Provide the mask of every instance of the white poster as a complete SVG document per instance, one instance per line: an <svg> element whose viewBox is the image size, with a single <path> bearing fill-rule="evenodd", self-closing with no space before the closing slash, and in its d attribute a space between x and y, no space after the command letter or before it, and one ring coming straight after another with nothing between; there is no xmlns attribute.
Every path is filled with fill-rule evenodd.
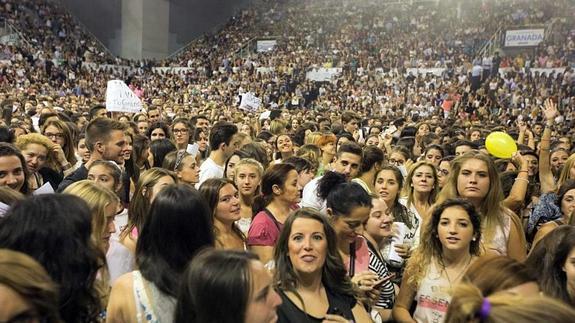
<svg viewBox="0 0 575 323"><path fill-rule="evenodd" d="M544 40L545 29L525 29L521 30L507 30L506 32L504 46L507 47L520 47L537 46L540 42Z"/></svg>
<svg viewBox="0 0 575 323"><path fill-rule="evenodd" d="M341 74L342 70L341 68L315 68L311 70L309 70L306 74L306 79L319 82L326 82L330 81L335 77L339 76Z"/></svg>
<svg viewBox="0 0 575 323"><path fill-rule="evenodd" d="M275 40L258 40L256 44L257 53L258 52L267 52L273 50L276 45L277 45L277 41Z"/></svg>
<svg viewBox="0 0 575 323"><path fill-rule="evenodd" d="M140 100L134 92L121 80L112 80L107 82L106 99L106 109L109 111L116 112L139 113L142 109L142 104Z"/></svg>
<svg viewBox="0 0 575 323"><path fill-rule="evenodd" d="M261 99L257 98L252 92L248 92L244 94L243 93L239 109L240 108L247 111L253 112L257 111L261 104Z"/></svg>

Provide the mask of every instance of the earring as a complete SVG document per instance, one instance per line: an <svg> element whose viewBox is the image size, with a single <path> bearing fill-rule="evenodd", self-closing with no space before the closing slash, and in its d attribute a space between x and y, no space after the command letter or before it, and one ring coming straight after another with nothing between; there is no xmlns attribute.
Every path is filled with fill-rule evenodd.
<svg viewBox="0 0 575 323"><path fill-rule="evenodd" d="M476 241L476 238L474 237L473 236L472 241Z"/></svg>

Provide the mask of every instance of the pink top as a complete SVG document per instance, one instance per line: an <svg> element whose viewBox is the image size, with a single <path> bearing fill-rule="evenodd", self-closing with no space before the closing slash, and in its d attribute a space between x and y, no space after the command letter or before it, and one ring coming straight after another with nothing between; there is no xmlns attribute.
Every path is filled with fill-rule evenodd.
<svg viewBox="0 0 575 323"><path fill-rule="evenodd" d="M362 272L368 271L369 263L369 249L367 244L365 240L362 236L357 236L355 242L355 261L354 274ZM344 262L349 275L350 266L350 262L348 258L348 260Z"/></svg>
<svg viewBox="0 0 575 323"><path fill-rule="evenodd" d="M283 224L279 223L271 214L265 210L262 210L254 217L248 232L247 243L250 246L274 246L279 237L280 231L283 227Z"/></svg>

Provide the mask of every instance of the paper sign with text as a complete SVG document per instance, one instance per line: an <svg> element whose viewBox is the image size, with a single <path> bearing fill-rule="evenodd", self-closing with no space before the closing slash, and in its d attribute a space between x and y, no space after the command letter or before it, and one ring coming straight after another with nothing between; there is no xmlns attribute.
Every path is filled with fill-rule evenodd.
<svg viewBox="0 0 575 323"><path fill-rule="evenodd" d="M107 82L106 99L106 110L113 112L118 112L137 113L141 112L142 108L142 104L140 100L134 92L121 80L112 80Z"/></svg>
<svg viewBox="0 0 575 323"><path fill-rule="evenodd" d="M239 109L240 108L244 110L253 112L257 111L261 104L261 100L252 93L248 92L244 94L243 93Z"/></svg>

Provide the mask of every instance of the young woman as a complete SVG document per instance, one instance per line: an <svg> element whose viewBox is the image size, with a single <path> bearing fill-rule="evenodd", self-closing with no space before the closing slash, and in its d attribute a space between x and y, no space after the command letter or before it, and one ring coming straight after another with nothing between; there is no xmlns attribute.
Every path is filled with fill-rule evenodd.
<svg viewBox="0 0 575 323"><path fill-rule="evenodd" d="M198 144L199 148L200 156L201 161L205 160L209 155L208 142L208 135L207 131L203 128L196 128L194 132L194 142Z"/></svg>
<svg viewBox="0 0 575 323"><path fill-rule="evenodd" d="M236 251L209 249L199 254L192 260L183 276L183 284L179 294L174 323L201 322L236 323L265 323L274 322L277 318L276 309L281 303L281 299L274 289L271 276L254 254Z"/></svg>
<svg viewBox="0 0 575 323"><path fill-rule="evenodd" d="M303 189L307 183L308 183L314 178L316 173L316 169L312 163L312 162L305 158L294 156L287 158L284 162L292 165L295 167L298 173L298 188Z"/></svg>
<svg viewBox="0 0 575 323"><path fill-rule="evenodd" d="M168 186L159 192L150 209L149 216L146 218L137 243L136 258L138 270L125 274L116 281L112 289L107 309L107 322L173 322L175 307L180 283L187 264L200 249L214 245L214 239L211 228L211 218L209 208L198 191L186 184Z"/></svg>
<svg viewBox="0 0 575 323"><path fill-rule="evenodd" d="M269 167L265 172L262 178L261 189L262 194L255 199L253 209L254 217L248 233L248 237L247 241L252 250L258 255L261 261L269 267L274 266L270 261L273 257L273 250L287 216L300 200L300 191L297 185L298 175L296 169L292 165L286 164L276 164Z"/></svg>
<svg viewBox="0 0 575 323"><path fill-rule="evenodd" d="M172 123L171 131L172 133L172 139L178 150L185 150L190 141L192 127L190 125L187 119L181 118L176 118Z"/></svg>
<svg viewBox="0 0 575 323"><path fill-rule="evenodd" d="M404 180L400 171L397 167L388 165L389 166L383 166L381 170L377 173L374 187L377 195L384 200L387 206L387 212L393 216L395 222L399 222L406 227L405 233L402 239L404 243L394 245L393 251L399 255L401 260L390 256L392 253L392 248L391 240L383 240L380 246L382 255L386 261L390 266L389 270L396 274L397 278L400 278L402 270L405 264L404 260L408 258L411 252L411 244L414 240L416 235L419 236L420 222L421 219L415 215L412 211L404 206L399 200L400 193L402 189Z"/></svg>
<svg viewBox="0 0 575 323"><path fill-rule="evenodd" d="M149 128L147 132L147 136L148 138L151 142L162 139L168 139L170 138L170 134L168 125L162 122L154 122Z"/></svg>
<svg viewBox="0 0 575 323"><path fill-rule="evenodd" d="M216 248L227 249L246 250L245 237L236 223L241 217L240 212L240 203L238 191L234 182L228 179L220 178L212 178L203 182L199 189L201 194L207 202L212 211L213 221L213 230L216 243Z"/></svg>
<svg viewBox="0 0 575 323"><path fill-rule="evenodd" d="M0 227L0 248L9 249L27 254L40 263L46 270L58 287L60 316L64 322L97 322L105 306L101 301L107 295L107 291L101 291L97 287L97 273L104 263L103 254L91 239L91 215L90 208L81 198L65 194L48 194L44 195L33 196L14 204L2 220Z"/></svg>
<svg viewBox="0 0 575 323"><path fill-rule="evenodd" d="M437 172L438 186L440 191L443 187L444 187L451 169L451 165L450 167L451 161L456 157L454 156L447 156L442 158L437 168Z"/></svg>
<svg viewBox="0 0 575 323"><path fill-rule="evenodd" d="M235 168L237 164L241 159L249 157L247 155L247 154L240 150L236 150L225 162L224 167L224 177L233 180L235 176Z"/></svg>
<svg viewBox="0 0 575 323"><path fill-rule="evenodd" d="M177 150L175 145L168 139L158 139L151 142L150 147L151 156L151 160L150 164L154 167L162 167L165 158L169 153Z"/></svg>
<svg viewBox="0 0 575 323"><path fill-rule="evenodd" d="M283 301L278 310L278 322L348 322L371 322L370 318L360 302L356 300L357 295L352 283L348 276L338 249L337 235L325 216L310 208L304 208L297 211L286 220L284 229L280 235L274 254L274 258L277 265L274 281L278 282L278 289Z"/></svg>
<svg viewBox="0 0 575 323"><path fill-rule="evenodd" d="M530 268L537 273L540 288L544 294L560 300L572 307L575 306L575 226L571 225L563 225L552 231L547 235L534 247L525 263Z"/></svg>
<svg viewBox="0 0 575 323"><path fill-rule="evenodd" d="M372 205L372 199L369 195L359 184L346 181L345 175L333 172L326 172L319 182L317 192L319 197L326 201L327 212L337 236L337 248L346 266L349 277L369 296L375 295L374 286L379 283L377 274L369 271L369 249L365 240L362 236L364 223L368 220Z"/></svg>
<svg viewBox="0 0 575 323"><path fill-rule="evenodd" d="M167 154L163 162L162 168L171 171L175 172L176 175L179 182L187 183L193 186L199 182L199 173L200 169L198 165L197 160L194 156L189 154L184 150L177 150L179 151L174 151Z"/></svg>
<svg viewBox="0 0 575 323"><path fill-rule="evenodd" d="M235 172L235 177L234 181L238 189L240 202L240 218L237 222L237 224L244 235L247 236L252 221L253 211L252 206L255 198L260 192L260 186L262 177L264 170L261 164L254 159L248 158L247 159L243 159L236 165Z"/></svg>
<svg viewBox="0 0 575 323"><path fill-rule="evenodd" d="M489 254L505 255L522 262L526 255L526 243L520 221L514 213L502 205L503 197L499 175L491 158L483 152L471 151L455 159L451 164L451 175L438 197L437 204L452 198L463 198L469 201L475 206L482 217L483 246Z"/></svg>
<svg viewBox="0 0 575 323"><path fill-rule="evenodd" d="M427 218L429 209L434 202L439 191L437 184L437 174L434 165L426 161L421 161L413 165L409 171L403 190L404 197L399 201L403 204L415 214L420 220ZM415 248L418 244L418 235L416 234L413 242Z"/></svg>
<svg viewBox="0 0 575 323"><path fill-rule="evenodd" d="M120 242L129 250L133 253L135 253L137 239L144 223L151 204L159 192L168 185L176 183L176 178L172 172L159 168L152 168L141 174L128 210L128 222L126 228L120 233Z"/></svg>
<svg viewBox="0 0 575 323"><path fill-rule="evenodd" d="M317 143L322 152L321 157L321 162L317 174L319 176L323 175L325 171L330 170L330 165L334 158L336 154L336 143L337 137L332 133L324 133L320 138Z"/></svg>
<svg viewBox="0 0 575 323"><path fill-rule="evenodd" d="M4 143L0 143L0 186L6 186L25 195L29 194L29 185L28 187L29 177L25 159L17 148L10 144Z"/></svg>
<svg viewBox="0 0 575 323"><path fill-rule="evenodd" d="M392 229L393 221L393 216L387 210L386 202L380 198L372 198L372 208L368 219L365 225L365 229L362 235L366 240L369 250L369 270L376 273L383 282L379 288L380 294L373 307L383 322L391 320L391 313L395 299L395 288L391 280L393 276L388 270L384 259L380 252L379 247L384 241L392 238L394 233Z"/></svg>
<svg viewBox="0 0 575 323"><path fill-rule="evenodd" d="M68 175L72 166L76 164L77 160L75 153L74 146L75 143L72 132L69 127L65 122L58 120L49 120L42 126L41 133L55 144L52 149L56 157L54 162L51 166L56 172L63 172L64 176Z"/></svg>
<svg viewBox="0 0 575 323"><path fill-rule="evenodd" d="M423 230L420 245L414 252L408 263L403 277L400 291L393 309L393 318L398 321L405 322L436 321L440 322L444 320L454 287L458 284L467 269L480 253L481 229L481 219L473 204L467 201L459 199L449 199L435 207ZM412 318L410 309L414 301L418 302Z"/></svg>
<svg viewBox="0 0 575 323"><path fill-rule="evenodd" d="M534 226L533 231L536 231L533 241L533 247L547 234L559 226L569 223L572 216L575 210L575 180L567 180L559 189L557 192L556 200L549 199L547 198L543 199L536 205L530 218L528 229L531 229L532 224ZM540 223L551 218L555 219L540 225ZM538 222L539 225L533 223Z"/></svg>
<svg viewBox="0 0 575 323"><path fill-rule="evenodd" d="M114 218L120 207L120 201L117 195L112 191L89 180L82 180L72 184L65 189L62 193L77 196L83 199L88 205L92 214L92 239L100 248L106 254L110 245L110 237L115 231Z"/></svg>
<svg viewBox="0 0 575 323"><path fill-rule="evenodd" d="M428 145L425 150L423 156L425 161L431 164L435 167L438 168L440 164L444 157L444 152L441 146L437 145Z"/></svg>
<svg viewBox="0 0 575 323"><path fill-rule="evenodd" d="M63 177L57 172L48 168L44 169L43 168L52 164L56 157L53 148L54 144L47 138L39 134L31 133L17 138L16 145L20 150L26 161L26 164L29 176L28 186L30 191L34 191L49 181L53 188L57 188Z"/></svg>
<svg viewBox="0 0 575 323"><path fill-rule="evenodd" d="M290 157L294 154L294 147L293 142L290 136L286 134L281 134L276 137L275 144L276 152L277 152L275 160L279 160L282 161Z"/></svg>

